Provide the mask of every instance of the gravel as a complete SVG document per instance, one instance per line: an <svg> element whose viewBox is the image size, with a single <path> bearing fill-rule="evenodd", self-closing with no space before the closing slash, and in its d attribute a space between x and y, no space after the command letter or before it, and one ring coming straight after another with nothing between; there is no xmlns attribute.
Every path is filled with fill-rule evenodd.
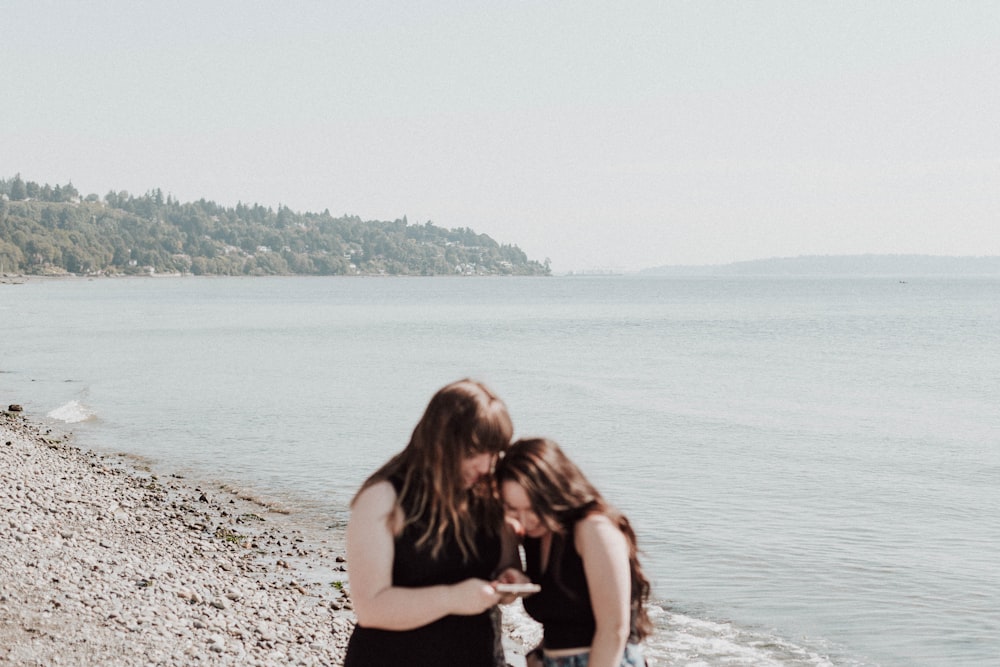
<svg viewBox="0 0 1000 667"><path fill-rule="evenodd" d="M324 536L306 532L281 508L271 507L226 486L208 490L172 474L161 479L126 455L99 454L72 446L71 436L55 434L30 420L17 405L17 410L0 410L0 664L27 665L187 666L192 665L341 665L354 621L347 579L343 529ZM541 632L518 603L503 608L504 642L510 665L524 666L524 647L537 644Z"/></svg>
<svg viewBox="0 0 1000 667"><path fill-rule="evenodd" d="M332 541L313 542L268 508L229 491L195 488L176 478L161 479L122 457L83 451L25 418L21 411L0 411L0 663L19 665L340 665L354 621L346 579L342 530Z"/></svg>

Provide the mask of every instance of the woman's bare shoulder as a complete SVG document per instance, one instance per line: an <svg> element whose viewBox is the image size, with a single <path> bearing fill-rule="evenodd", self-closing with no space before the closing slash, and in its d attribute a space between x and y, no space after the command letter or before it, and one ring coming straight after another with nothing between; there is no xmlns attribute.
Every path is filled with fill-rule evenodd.
<svg viewBox="0 0 1000 667"><path fill-rule="evenodd" d="M380 480L371 484L358 493L352 505L352 512L389 512L395 505L397 496L395 488L388 480Z"/></svg>
<svg viewBox="0 0 1000 667"><path fill-rule="evenodd" d="M623 533L607 515L595 511L576 522L574 533L574 542L579 552L594 544L611 542L615 543L624 542L625 538Z"/></svg>
<svg viewBox="0 0 1000 667"><path fill-rule="evenodd" d="M591 512L576 522L575 527L575 531L589 531L609 529L618 530L617 527L607 515L600 512Z"/></svg>
<svg viewBox="0 0 1000 667"><path fill-rule="evenodd" d="M404 519L402 512L397 503L397 494L393 485L388 480L382 480L373 483L359 493L352 504L349 526L354 525L383 525L387 526L391 534L396 535L401 531Z"/></svg>

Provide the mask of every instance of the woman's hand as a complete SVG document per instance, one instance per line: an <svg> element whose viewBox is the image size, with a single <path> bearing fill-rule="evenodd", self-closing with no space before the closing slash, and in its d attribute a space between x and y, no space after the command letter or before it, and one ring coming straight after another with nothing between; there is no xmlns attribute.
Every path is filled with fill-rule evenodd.
<svg viewBox="0 0 1000 667"><path fill-rule="evenodd" d="M501 601L501 597L487 580L471 578L450 586L453 613L460 615L476 615L489 609Z"/></svg>
<svg viewBox="0 0 1000 667"><path fill-rule="evenodd" d="M513 568L507 568L497 576L495 581L498 583L511 583L516 584L531 583L530 578L523 572L519 569Z"/></svg>
<svg viewBox="0 0 1000 667"><path fill-rule="evenodd" d="M499 575L493 583L511 583L516 584L531 583L530 578L523 572L519 569L515 568L507 568ZM500 603L505 605L513 603L518 597L516 594L508 593L506 594L501 594Z"/></svg>

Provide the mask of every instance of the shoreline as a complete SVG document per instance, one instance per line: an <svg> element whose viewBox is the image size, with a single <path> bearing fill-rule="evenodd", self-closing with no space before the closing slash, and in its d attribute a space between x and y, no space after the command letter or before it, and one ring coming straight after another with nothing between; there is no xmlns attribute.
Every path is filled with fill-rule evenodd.
<svg viewBox="0 0 1000 667"><path fill-rule="evenodd" d="M0 523L0 662L27 665L76 664L143 665L182 665L196 663L264 665L283 664L340 665L354 621L347 589L342 538L333 544L315 544L265 506L232 492L203 490L173 476L162 478L144 471L127 458L83 451L17 412L0 411L0 503L6 519Z"/></svg>
<svg viewBox="0 0 1000 667"><path fill-rule="evenodd" d="M140 665L238 664L243 665L341 665L354 622L347 579L343 528L315 536L279 507L272 507L233 487L211 487L170 474L155 474L135 456L84 451L72 444L72 434L60 434L19 411L0 410L0 506L6 519L0 522L0 662L21 665L87 664ZM504 644L510 665L522 666L524 647L537 637L519 604L504 608Z"/></svg>
<svg viewBox="0 0 1000 667"><path fill-rule="evenodd" d="M417 279L434 278L529 278L538 277L546 278L564 274L540 274L536 275L504 274L459 274L443 273L427 275L411 274L367 273L326 274L280 273L259 275L249 274L232 275L226 274L196 274L189 272L153 273L85 274L76 274L68 273L36 274L0 274L0 285L21 285L29 282L42 281L79 280L84 281L105 280L140 279L150 280L198 278L241 278L245 279L260 278L361 278L398 279L413 278Z"/></svg>

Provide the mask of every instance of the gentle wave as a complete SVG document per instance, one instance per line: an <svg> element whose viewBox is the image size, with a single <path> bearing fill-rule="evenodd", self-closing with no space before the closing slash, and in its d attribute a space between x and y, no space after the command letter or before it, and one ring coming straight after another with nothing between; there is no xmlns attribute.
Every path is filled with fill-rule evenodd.
<svg viewBox="0 0 1000 667"><path fill-rule="evenodd" d="M834 662L821 651L801 646L765 631L742 628L730 623L704 620L654 607L650 611L658 629L653 636L646 639L646 651L651 666L662 667L679 665L704 667L718 665L749 665L775 667L833 667ZM850 660L844 661L838 660L836 664L840 666L863 664Z"/></svg>
<svg viewBox="0 0 1000 667"><path fill-rule="evenodd" d="M77 423L86 421L95 417L96 413L75 399L65 404L48 412L47 417L67 423Z"/></svg>
<svg viewBox="0 0 1000 667"><path fill-rule="evenodd" d="M807 648L765 631L742 628L728 622L719 622L696 618L652 604L647 608L655 627L653 634L644 640L645 654L650 667L686 666L709 667L720 665L752 665L759 667L860 667L865 664L850 658L837 658L836 662L816 647ZM525 611L519 601L504 608L504 620L508 634L527 649L541 643L542 628Z"/></svg>

